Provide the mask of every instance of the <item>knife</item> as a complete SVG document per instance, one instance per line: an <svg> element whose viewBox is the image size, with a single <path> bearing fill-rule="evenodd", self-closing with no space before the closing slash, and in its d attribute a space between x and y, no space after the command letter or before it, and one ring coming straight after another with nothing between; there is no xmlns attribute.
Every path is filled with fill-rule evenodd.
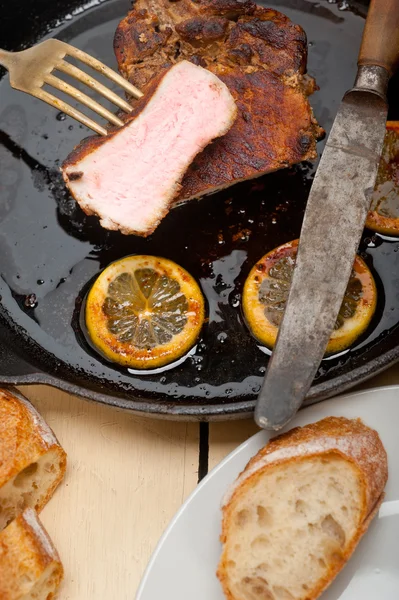
<svg viewBox="0 0 399 600"><path fill-rule="evenodd" d="M388 108L386 96L389 79L397 65L399 54L399 0L371 0L358 61L358 70L354 88L345 94L337 114L316 173L307 203L288 300L276 343L256 405L255 420L261 428L278 431L288 423L300 407L311 385L324 354L342 303L360 241L370 204L383 145Z"/></svg>

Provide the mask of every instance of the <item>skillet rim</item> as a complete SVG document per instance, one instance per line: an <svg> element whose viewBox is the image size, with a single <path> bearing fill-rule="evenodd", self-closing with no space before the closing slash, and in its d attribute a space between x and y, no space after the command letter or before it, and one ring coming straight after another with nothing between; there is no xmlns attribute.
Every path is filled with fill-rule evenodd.
<svg viewBox="0 0 399 600"><path fill-rule="evenodd" d="M57 377L34 366L30 359L26 357L26 352L20 348L18 353L10 351L11 340L7 340L11 332L9 328L4 336L4 324L0 329L0 384L13 385L44 384L48 385L89 400L116 407L143 416L153 417L176 420L207 421L241 419L252 415L256 400L240 400L223 404L191 404L186 400L177 404L163 400L142 401L132 396L123 398L119 396L98 392L82 385L71 382L75 376L71 375L71 380ZM381 372L399 360L399 344L377 357L373 358L366 363L346 373L333 377L327 381L312 386L303 406L317 403L337 394L341 393ZM369 3L368 0L352 0L351 4L362 12ZM22 339L22 333L13 332L15 337Z"/></svg>
<svg viewBox="0 0 399 600"><path fill-rule="evenodd" d="M20 385L47 385L75 395L87 400L125 410L136 415L168 420L189 421L212 421L239 420L251 417L254 411L256 400L244 400L222 404L192 404L182 403L176 404L164 400L144 401L133 397L127 398L101 393L35 369L31 363L12 352L2 344L0 334L0 384L13 386ZM399 361L399 344L365 364L349 372L313 386L303 403L302 408L317 403L344 392L382 372L392 365ZM4 358L8 359L12 369L12 360L22 372L18 373L4 372L7 368Z"/></svg>

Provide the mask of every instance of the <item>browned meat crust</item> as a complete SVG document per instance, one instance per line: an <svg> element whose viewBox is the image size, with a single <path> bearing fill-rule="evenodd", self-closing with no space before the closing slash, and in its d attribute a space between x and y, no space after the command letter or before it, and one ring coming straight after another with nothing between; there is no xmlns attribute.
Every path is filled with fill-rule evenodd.
<svg viewBox="0 0 399 600"><path fill-rule="evenodd" d="M195 160L184 177L178 202L213 192L245 179L252 178L302 161L316 158L316 141L324 133L315 120L307 98L315 89L314 80L306 75L307 45L304 31L279 12L259 7L249 0L137 0L135 7L119 25L115 34L114 47L121 74L145 91L152 78L165 68L182 59L190 60L214 72L227 84L238 106L238 119L227 134L207 147Z"/></svg>

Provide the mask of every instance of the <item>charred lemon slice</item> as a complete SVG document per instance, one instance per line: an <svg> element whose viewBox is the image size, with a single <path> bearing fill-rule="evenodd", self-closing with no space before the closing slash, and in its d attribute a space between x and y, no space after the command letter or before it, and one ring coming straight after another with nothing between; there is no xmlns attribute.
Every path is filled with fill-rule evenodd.
<svg viewBox="0 0 399 600"><path fill-rule="evenodd" d="M88 295L85 312L86 326L92 342L107 359L122 365L139 369L160 367L176 360L185 354L194 344L199 334L204 318L204 300L198 285L188 272L170 260L151 256L131 256L112 263L97 278Z"/></svg>
<svg viewBox="0 0 399 600"><path fill-rule="evenodd" d="M387 122L383 151L379 166L376 183L372 197L371 208L367 216L366 226L374 231L393 236L399 236L399 122Z"/></svg>
<svg viewBox="0 0 399 600"><path fill-rule="evenodd" d="M243 308L246 321L254 336L263 344L269 348L273 348L286 304L297 252L298 239L279 247L266 254L252 269L245 283L243 293ZM349 347L367 328L375 311L377 295L375 283L372 274L362 259L357 256L354 265L352 273L334 330L330 338L326 353L331 354L341 351Z"/></svg>

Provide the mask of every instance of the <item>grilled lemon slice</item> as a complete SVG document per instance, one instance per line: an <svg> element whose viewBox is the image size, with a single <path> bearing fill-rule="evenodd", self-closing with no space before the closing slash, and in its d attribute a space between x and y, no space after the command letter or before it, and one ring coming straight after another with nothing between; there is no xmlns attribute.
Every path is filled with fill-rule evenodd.
<svg viewBox="0 0 399 600"><path fill-rule="evenodd" d="M126 257L111 264L100 274L88 294L85 312L86 326L92 342L107 359L122 365L140 369L160 367L176 360L185 354L195 344L204 320L204 300L199 286L189 273L172 261L158 257L138 255Z"/></svg>
<svg viewBox="0 0 399 600"><path fill-rule="evenodd" d="M243 308L246 321L254 336L263 344L269 348L273 348L286 304L297 252L298 239L278 247L266 254L252 269L245 283L243 293ZM338 352L349 347L367 328L375 311L377 295L375 283L372 274L362 259L357 256L354 265L352 273L338 317L326 351L327 355Z"/></svg>
<svg viewBox="0 0 399 600"><path fill-rule="evenodd" d="M374 231L388 235L399 236L399 122L387 122L383 151L379 166L376 183L372 196L371 207L366 222L366 226Z"/></svg>

